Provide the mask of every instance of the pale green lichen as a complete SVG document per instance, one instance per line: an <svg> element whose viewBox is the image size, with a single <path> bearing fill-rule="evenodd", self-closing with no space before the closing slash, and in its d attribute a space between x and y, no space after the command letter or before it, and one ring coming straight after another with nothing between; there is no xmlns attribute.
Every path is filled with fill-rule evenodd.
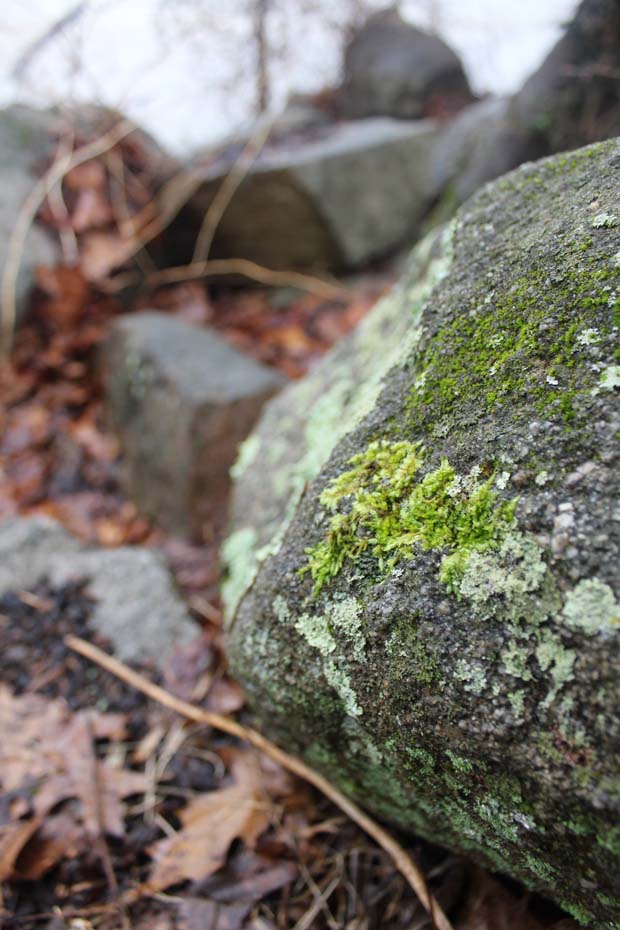
<svg viewBox="0 0 620 930"><path fill-rule="evenodd" d="M318 650L322 656L326 656L332 653L336 650L337 644L330 630L327 616L304 614L295 621L295 628L306 640L311 646Z"/></svg>
<svg viewBox="0 0 620 930"><path fill-rule="evenodd" d="M355 659L362 662L364 658L365 639L363 622L361 618L362 605L355 597L347 597L333 601L329 608L329 618L334 628L343 634L346 639L351 642Z"/></svg>
<svg viewBox="0 0 620 930"><path fill-rule="evenodd" d="M322 615L305 613L295 621L294 627L303 637L323 658L322 671L327 681L336 692L341 700L346 714L352 716L358 716L363 714L351 683L351 678L346 659L338 653L337 631L352 644L353 658L358 661L362 661L365 642L360 616L361 606L353 597L328 602ZM290 620L290 610L284 599L279 596L274 600L274 611L278 611L279 616Z"/></svg>
<svg viewBox="0 0 620 930"><path fill-rule="evenodd" d="M528 665L529 656L524 651L522 647L516 640L512 640L507 648L501 652L501 658L507 673L512 676L518 678L523 681L530 681L532 678L532 672Z"/></svg>
<svg viewBox="0 0 620 930"><path fill-rule="evenodd" d="M497 550L474 551L468 560L458 586L458 595L480 607L493 598L502 597L508 602L539 590L548 572L541 547L531 538L519 531L515 530L506 533Z"/></svg>
<svg viewBox="0 0 620 930"><path fill-rule="evenodd" d="M362 715L363 711L359 704L349 676L346 671L333 660L329 658L324 664L323 669L326 679L336 692L341 700L346 714L355 717Z"/></svg>
<svg viewBox="0 0 620 930"><path fill-rule="evenodd" d="M238 604L243 594L252 581L256 568L255 552L257 535L255 529L248 527L244 527L232 533L224 542L221 552L222 559L227 567L227 573L222 585L222 595L226 608L226 620L230 623L235 613Z"/></svg>
<svg viewBox="0 0 620 930"><path fill-rule="evenodd" d="M459 680L464 682L464 690L479 695L481 695L487 684L487 673L484 667L478 663L471 663L464 659L458 659L454 673L454 677Z"/></svg>
<svg viewBox="0 0 620 930"><path fill-rule="evenodd" d="M608 212L601 212L594 216L591 222L591 226L594 228L612 228L617 226L619 222L618 217Z"/></svg>
<svg viewBox="0 0 620 930"><path fill-rule="evenodd" d="M616 388L620 387L620 366L616 365L610 365L601 372L599 384L600 388L606 390L613 390Z"/></svg>
<svg viewBox="0 0 620 930"><path fill-rule="evenodd" d="M239 448L236 460L230 470L231 477L235 480L239 479L255 461L261 445L258 433L252 433L242 442Z"/></svg>
<svg viewBox="0 0 620 930"><path fill-rule="evenodd" d="M458 594L469 559L479 551L499 547L508 530L513 527L516 501L500 501L493 487L494 476L481 481L479 468L464 476L459 475L445 458L436 469L419 478L424 461L424 449L418 444L380 440L370 444L364 452L353 457L348 464L353 466L334 479L322 493L320 503L332 514L327 537L308 551L308 568L315 582L315 595L340 572L348 561L353 562L366 552L376 557L380 571L391 571L399 561L413 558L418 548L441 550L444 554L440 569L440 579L450 591Z"/></svg>
<svg viewBox="0 0 620 930"><path fill-rule="evenodd" d="M564 646L559 636L550 629L545 628L539 631L538 635L539 641L536 647L536 657L542 672L550 672L551 678L551 685L542 705L545 707L549 707L566 684L574 678L574 666L577 655L575 651Z"/></svg>
<svg viewBox="0 0 620 930"><path fill-rule="evenodd" d="M508 699L511 705L514 714L516 718L520 718L523 714L524 710L525 693L522 689L517 691L508 693Z"/></svg>
<svg viewBox="0 0 620 930"><path fill-rule="evenodd" d="M291 613L287 602L282 595L277 595L273 603L273 610L274 614L280 623L287 624L291 618Z"/></svg>
<svg viewBox="0 0 620 930"><path fill-rule="evenodd" d="M610 586L597 579L581 580L574 589L567 594L562 613L562 617L567 627L573 630L591 635L601 632L610 632L618 629L620 625L620 607Z"/></svg>

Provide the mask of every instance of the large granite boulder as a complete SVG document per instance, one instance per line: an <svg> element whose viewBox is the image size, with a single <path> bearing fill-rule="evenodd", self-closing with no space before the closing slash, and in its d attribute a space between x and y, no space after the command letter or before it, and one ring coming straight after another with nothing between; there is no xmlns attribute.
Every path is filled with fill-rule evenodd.
<svg viewBox="0 0 620 930"><path fill-rule="evenodd" d="M345 51L343 83L338 95L340 113L347 118L359 118L373 116L388 116L405 119L418 119L438 109L458 109L473 98L461 61L453 50L438 36L429 34L404 21L394 7L372 14L350 40Z"/></svg>
<svg viewBox="0 0 620 930"><path fill-rule="evenodd" d="M376 814L514 876L554 898L580 920L604 928L620 927L620 476L620 251L620 141L614 140L519 168L475 195L445 230L420 243L400 286L306 378L271 402L237 460L233 531L226 546L229 657L263 725L286 747L304 757Z"/></svg>
<svg viewBox="0 0 620 930"><path fill-rule="evenodd" d="M430 120L400 121L386 117L320 127L303 137L289 135L264 148L233 196L217 228L211 252L212 258L245 258L271 268L308 271L340 270L361 267L415 239L426 211L446 183L434 166L441 129ZM202 183L170 227L168 239L170 255L177 262L189 261L204 216L240 151L233 146L217 158L211 153L196 156L189 168Z"/></svg>

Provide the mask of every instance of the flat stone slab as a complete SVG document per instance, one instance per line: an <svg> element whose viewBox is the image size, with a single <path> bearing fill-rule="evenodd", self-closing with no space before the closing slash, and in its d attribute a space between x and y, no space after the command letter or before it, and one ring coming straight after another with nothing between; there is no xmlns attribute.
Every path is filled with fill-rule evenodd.
<svg viewBox="0 0 620 930"><path fill-rule="evenodd" d="M59 586L75 579L87 579L87 591L97 600L91 621L97 630L112 642L116 654L124 661L154 660L158 665L171 647L188 643L198 632L161 556L152 550L128 547L105 549L86 546L53 520L43 517L8 520L0 525L0 594L17 589L28 589L44 578Z"/></svg>
<svg viewBox="0 0 620 930"><path fill-rule="evenodd" d="M184 536L199 536L204 520L221 518L229 488L229 470L236 457L238 446L253 426L265 402L286 382L281 375L238 352L213 331L196 327L165 314L147 311L122 319L114 325L102 352L108 416L120 439L125 456L125 487L141 511L167 530Z"/></svg>
<svg viewBox="0 0 620 930"><path fill-rule="evenodd" d="M213 256L246 258L271 268L312 271L354 269L384 256L415 237L423 217L442 186L433 165L441 130L433 120L401 120L377 117L313 128L302 140L298 137L267 145L232 198L219 225L213 245ZM198 154L189 167L203 176L203 182L170 230L176 240L197 228L239 152L231 150L218 159L212 153Z"/></svg>

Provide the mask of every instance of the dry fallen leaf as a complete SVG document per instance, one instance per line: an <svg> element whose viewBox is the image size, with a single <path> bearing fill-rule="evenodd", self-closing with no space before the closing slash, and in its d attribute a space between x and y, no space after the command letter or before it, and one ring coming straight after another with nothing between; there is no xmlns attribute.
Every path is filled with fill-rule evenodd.
<svg viewBox="0 0 620 930"><path fill-rule="evenodd" d="M153 889L160 890L185 880L200 881L217 871L225 861L230 846L235 839L241 839L251 849L270 821L268 805L264 794L262 770L259 763L252 753L246 752L237 755L233 766L234 784L199 796L190 801L180 815L182 826L177 833L154 844L149 850L154 862L148 885Z"/></svg>
<svg viewBox="0 0 620 930"><path fill-rule="evenodd" d="M0 839L0 880L4 880L12 874L18 856L55 806L69 798L79 801L79 819L84 837L92 841L104 833L120 836L123 832L123 798L146 790L149 782L144 774L115 768L97 759L94 749L94 740L122 734L120 716L81 712L72 715L63 700L47 700L32 694L14 696L5 688L0 686L0 732L4 733L0 747L0 789L3 794L21 796L29 801L29 815L21 819L9 819Z"/></svg>
<svg viewBox="0 0 620 930"><path fill-rule="evenodd" d="M48 298L40 307L39 314L49 323L60 329L68 329L75 325L83 312L89 293L89 285L79 268L58 265L53 267L38 266L36 270L36 283Z"/></svg>

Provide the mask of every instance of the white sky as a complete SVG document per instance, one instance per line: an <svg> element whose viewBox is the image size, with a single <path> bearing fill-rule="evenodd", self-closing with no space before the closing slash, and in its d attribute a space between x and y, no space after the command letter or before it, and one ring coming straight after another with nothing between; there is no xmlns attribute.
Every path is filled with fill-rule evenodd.
<svg viewBox="0 0 620 930"><path fill-rule="evenodd" d="M17 86L10 74L23 51L58 18L76 5L73 0L3 0L0 18L0 104L19 98L43 106L64 99L94 99L122 109L170 148L179 151L210 143L238 128L250 116L253 98L252 57L245 0L93 0L87 13L65 36L60 36L30 70L28 86ZM578 0L402 0L402 11L407 17L425 27L432 11L440 33L461 55L475 90L502 93L513 91L535 69L559 35L561 23L570 19ZM280 106L292 90L317 90L337 80L341 56L337 34L331 24L344 19L353 0L280 0L281 12L270 21L270 34L277 53L273 69L274 101ZM376 7L387 5L387 0L371 0Z"/></svg>

